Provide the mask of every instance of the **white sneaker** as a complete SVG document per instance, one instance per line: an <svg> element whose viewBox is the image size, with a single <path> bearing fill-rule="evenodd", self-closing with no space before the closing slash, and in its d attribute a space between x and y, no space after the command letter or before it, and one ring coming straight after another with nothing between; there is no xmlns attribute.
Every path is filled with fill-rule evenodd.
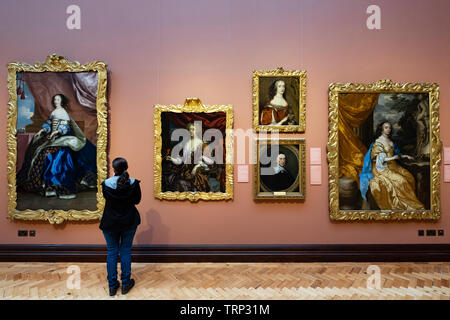
<svg viewBox="0 0 450 320"><path fill-rule="evenodd" d="M57 195L55 191L46 191L45 194L46 197L56 196Z"/></svg>
<svg viewBox="0 0 450 320"><path fill-rule="evenodd" d="M60 195L59 198L62 199L72 199L76 198L76 194L70 194L68 195Z"/></svg>

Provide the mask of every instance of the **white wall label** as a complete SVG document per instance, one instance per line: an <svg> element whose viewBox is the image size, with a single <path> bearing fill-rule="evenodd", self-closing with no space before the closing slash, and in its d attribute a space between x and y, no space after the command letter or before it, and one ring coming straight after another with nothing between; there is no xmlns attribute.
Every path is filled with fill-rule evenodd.
<svg viewBox="0 0 450 320"><path fill-rule="evenodd" d="M237 170L238 168L238 171L237 182L242 183L248 183L249 181L248 169L248 165L238 165Z"/></svg>

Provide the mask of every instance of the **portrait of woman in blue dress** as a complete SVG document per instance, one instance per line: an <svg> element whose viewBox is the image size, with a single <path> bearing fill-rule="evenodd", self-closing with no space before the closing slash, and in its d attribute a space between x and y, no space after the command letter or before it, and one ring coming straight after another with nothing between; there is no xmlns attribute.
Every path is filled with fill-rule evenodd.
<svg viewBox="0 0 450 320"><path fill-rule="evenodd" d="M17 175L17 187L24 191L38 193L46 197L56 196L62 199L71 199L76 198L76 194L83 190L97 188L96 148L86 137L75 121L71 118L66 110L68 99L62 94L58 94L52 97L51 103L54 108L48 119L34 137L27 148L23 165Z"/></svg>

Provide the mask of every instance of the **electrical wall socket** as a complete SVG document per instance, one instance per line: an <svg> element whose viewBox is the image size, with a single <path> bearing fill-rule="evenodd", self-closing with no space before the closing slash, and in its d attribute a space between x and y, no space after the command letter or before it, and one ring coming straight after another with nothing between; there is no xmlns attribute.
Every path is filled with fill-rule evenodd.
<svg viewBox="0 0 450 320"><path fill-rule="evenodd" d="M18 236L21 237L27 237L28 235L28 231L26 230L18 230Z"/></svg>
<svg viewBox="0 0 450 320"><path fill-rule="evenodd" d="M21 237L26 237L30 236L31 237L35 237L36 235L36 231L34 230L18 230L18 236Z"/></svg>
<svg viewBox="0 0 450 320"><path fill-rule="evenodd" d="M426 235L429 236L436 236L436 230L429 229L431 230L426 230Z"/></svg>
<svg viewBox="0 0 450 320"><path fill-rule="evenodd" d="M424 230L418 230L418 236L424 236Z"/></svg>

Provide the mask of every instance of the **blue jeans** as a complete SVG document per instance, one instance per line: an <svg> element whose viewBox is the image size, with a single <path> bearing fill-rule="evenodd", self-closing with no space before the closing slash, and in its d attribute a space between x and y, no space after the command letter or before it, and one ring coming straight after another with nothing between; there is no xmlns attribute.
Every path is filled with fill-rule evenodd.
<svg viewBox="0 0 450 320"><path fill-rule="evenodd" d="M121 269L121 276L122 286L127 286L129 283L131 275L131 250L136 228L121 232L115 232L103 231L107 246L108 253L107 256L107 278L110 289L117 286L117 266L119 255L120 253Z"/></svg>

